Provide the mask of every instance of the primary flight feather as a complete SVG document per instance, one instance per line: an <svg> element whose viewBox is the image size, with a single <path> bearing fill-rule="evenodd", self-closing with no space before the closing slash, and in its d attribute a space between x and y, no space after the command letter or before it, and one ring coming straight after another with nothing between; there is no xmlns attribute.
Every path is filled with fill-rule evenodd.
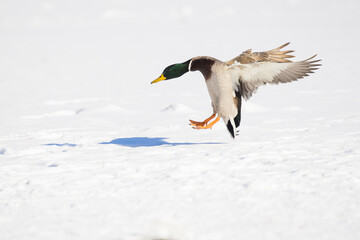
<svg viewBox="0 0 360 240"><path fill-rule="evenodd" d="M232 137L235 137L241 120L241 107L242 99L248 100L257 90L259 86L267 84L275 84L295 81L304 77L320 67L319 60L313 60L316 55L302 61L293 62L288 59L295 56L288 54L293 52L293 50L280 51L290 43L287 43L277 48L268 51L260 52L254 52L250 49L229 61L223 62L214 58L205 56L195 57L185 62L171 65L164 69L160 77L150 83L154 83L179 77L189 71L200 71L204 76L210 97L212 101L213 114L208 118L201 122L190 120L190 124L196 129L211 129L214 124L222 118L224 121ZM215 116L216 119L210 122Z"/></svg>

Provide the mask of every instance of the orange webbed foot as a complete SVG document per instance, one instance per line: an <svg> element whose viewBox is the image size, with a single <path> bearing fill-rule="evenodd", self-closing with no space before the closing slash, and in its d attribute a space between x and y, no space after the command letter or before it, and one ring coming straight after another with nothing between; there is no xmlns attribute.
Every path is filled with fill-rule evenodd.
<svg viewBox="0 0 360 240"><path fill-rule="evenodd" d="M205 119L203 122L199 122L191 120L188 121L190 121L190 125L193 126L202 126L200 127L206 126L209 121L214 118L216 114L212 114L209 118Z"/></svg>
<svg viewBox="0 0 360 240"><path fill-rule="evenodd" d="M220 120L220 117L218 117L213 121L208 124L209 125L203 126L195 126L192 128L197 129L212 129L212 126Z"/></svg>
<svg viewBox="0 0 360 240"><path fill-rule="evenodd" d="M209 129L209 128L211 129L214 124L220 120L220 117L218 117L212 122L208 124L208 122L216 116L216 114L215 113L210 116L210 117L206 119L202 122L192 121L194 120L188 120L190 121L190 125L193 126L194 129Z"/></svg>

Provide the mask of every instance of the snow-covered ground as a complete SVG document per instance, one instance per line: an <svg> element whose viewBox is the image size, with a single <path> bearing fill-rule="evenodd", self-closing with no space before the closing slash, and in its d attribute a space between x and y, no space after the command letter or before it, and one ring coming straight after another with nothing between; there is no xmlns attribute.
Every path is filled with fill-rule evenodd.
<svg viewBox="0 0 360 240"><path fill-rule="evenodd" d="M273 239L360 240L360 86L359 81L360 1L321 1L225 1L149 1L23 0L25 1L0 1L0 239L87 239L136 240L169 239L176 240ZM202 120L211 114L210 100L200 72L186 74L182 78L150 85L166 66L200 55L209 55L226 61L247 49L264 50L273 48L289 41L293 42L287 48L296 50L296 60L302 60L317 53L323 65L316 73L295 83L261 87L256 95L245 103L239 137L233 141L222 122L209 131L192 130L187 119Z"/></svg>

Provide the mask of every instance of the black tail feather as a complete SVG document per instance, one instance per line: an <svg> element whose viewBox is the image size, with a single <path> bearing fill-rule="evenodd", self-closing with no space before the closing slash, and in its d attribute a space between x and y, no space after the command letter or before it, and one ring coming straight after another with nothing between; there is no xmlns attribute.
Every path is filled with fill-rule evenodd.
<svg viewBox="0 0 360 240"><path fill-rule="evenodd" d="M226 125L228 130L233 138L235 138L235 134L233 126L231 123L230 119L227 123L227 125Z"/></svg>

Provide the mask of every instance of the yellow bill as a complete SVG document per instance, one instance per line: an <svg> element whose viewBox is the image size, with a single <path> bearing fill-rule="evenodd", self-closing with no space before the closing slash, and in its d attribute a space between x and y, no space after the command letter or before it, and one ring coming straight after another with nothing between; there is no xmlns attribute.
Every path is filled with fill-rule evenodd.
<svg viewBox="0 0 360 240"><path fill-rule="evenodd" d="M166 80L166 77L164 77L163 73L160 77L155 80L151 82L151 84L159 82L163 80Z"/></svg>

